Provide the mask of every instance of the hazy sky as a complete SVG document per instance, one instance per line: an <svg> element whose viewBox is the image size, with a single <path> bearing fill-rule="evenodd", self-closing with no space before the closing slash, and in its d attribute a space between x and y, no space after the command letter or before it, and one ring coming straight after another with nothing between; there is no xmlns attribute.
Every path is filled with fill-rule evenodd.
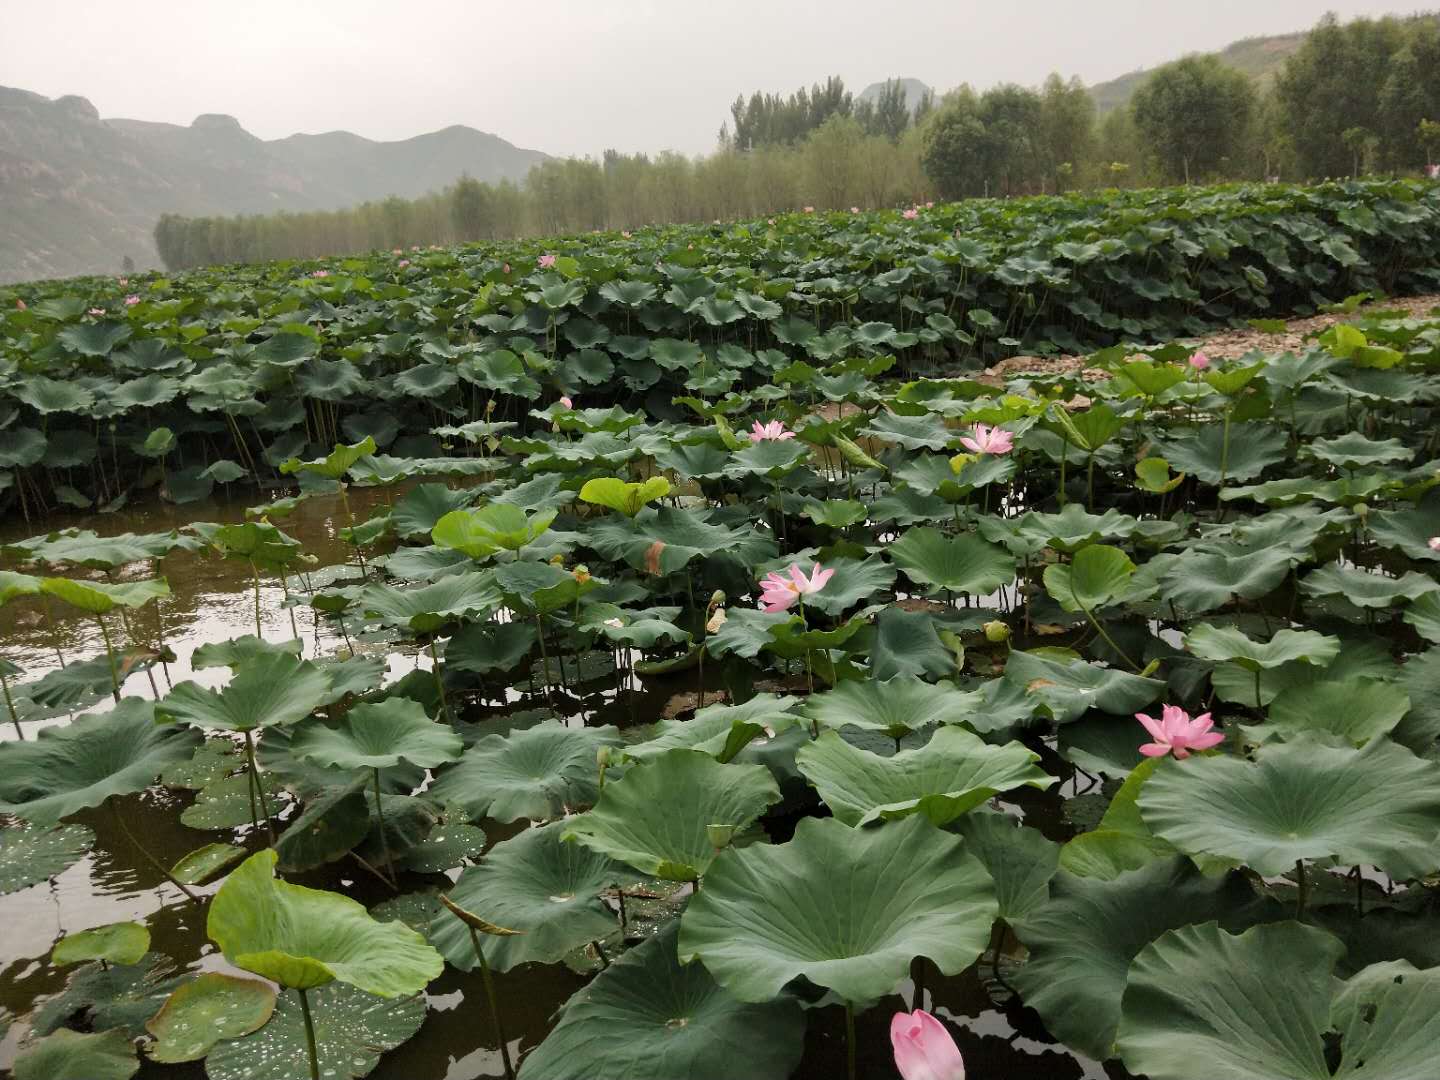
<svg viewBox="0 0 1440 1080"><path fill-rule="evenodd" d="M707 151L737 92L790 90L839 73L853 90L891 76L915 76L944 91L964 81L981 88L1004 80L1036 85L1052 69L1093 83L1243 37L1307 29L1328 9L1344 17L1397 10L1382 0L799 0L355 0L0 0L0 83L55 96L72 92L90 98L104 115L188 124L200 112L230 113L263 138L344 128L374 138L394 140L460 122L552 154L599 154L603 149Z"/></svg>

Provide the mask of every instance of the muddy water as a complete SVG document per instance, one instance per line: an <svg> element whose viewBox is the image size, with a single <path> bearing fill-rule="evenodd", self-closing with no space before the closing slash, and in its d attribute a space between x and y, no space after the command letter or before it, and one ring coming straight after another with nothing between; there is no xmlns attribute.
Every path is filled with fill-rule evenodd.
<svg viewBox="0 0 1440 1080"><path fill-rule="evenodd" d="M144 920L152 932L152 949L187 970L229 970L204 934L204 908L189 903L141 858L107 813L93 812L74 819L94 828L98 840L92 853L55 879L0 898L0 1013L20 1018L0 1044L0 1076L8 1073L30 1009L65 986L66 973L49 966L48 954L60 935L126 919ZM1046 1080L1104 1080L1124 1073L1077 1057L1053 1041L1033 1013L1015 1004L986 961L981 972L946 980L929 971L924 1005L969 1032L962 1044L971 1077ZM248 563L177 552L160 561L173 595L160 603L164 637L178 660L152 672L159 693L185 678L216 686L227 677L225 669L190 670L195 647L256 631L254 597ZM428 988L429 1016L417 1037L382 1058L372 1076L380 1080L471 1080L504 1075L496 1037L491 1030L479 978L449 969ZM49 620L40 604L17 603L0 610L0 652L34 678L57 666L56 647L69 659L90 658L104 649L95 624L54 608ZM586 980L563 965L529 966L496 978L512 1057L539 1043L559 1006ZM162 791L124 800L122 813L131 830L165 866L225 833L192 831L178 821L189 793ZM253 498L176 507L157 505L77 522L104 535L168 530L196 521L240 521ZM618 701L614 690L555 702L596 724L654 720L671 695L691 685L651 678ZM317 569L344 563L349 551L336 534L347 523L338 498L318 497L305 501L281 526L318 559ZM825 1080L844 1075L844 1016L832 1007L812 1017L798 1080ZM912 1007L909 985L857 1018L861 1076L892 1080L887 1022L895 1010ZM372 906L391 895L386 887L353 866L297 879L307 885L341 890ZM295 636L279 581L262 582L261 622L266 637L277 641ZM294 611L307 656L346 654L342 641L303 606ZM1059 798L1028 791L1011 809L1060 839ZM387 658L391 680L430 663L413 648L378 645L369 649ZM161 1066L146 1062L138 1076L144 1080L203 1078L201 1066ZM352 490L349 499L357 520L400 491ZM124 683L123 693L150 698L155 694L145 673L133 673ZM0 527L0 543L23 539L35 531L13 520ZM148 607L134 635L154 644L153 615ZM228 836L256 850L264 844L245 827ZM513 830L485 822L491 840L502 839ZM149 576L142 567L126 576ZM6 725L0 738L15 737ZM424 887L418 877L407 888Z"/></svg>

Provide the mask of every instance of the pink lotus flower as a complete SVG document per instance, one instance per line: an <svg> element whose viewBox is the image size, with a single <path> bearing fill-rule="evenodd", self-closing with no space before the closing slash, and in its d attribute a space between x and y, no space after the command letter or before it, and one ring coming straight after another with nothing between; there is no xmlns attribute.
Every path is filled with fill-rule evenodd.
<svg viewBox="0 0 1440 1080"><path fill-rule="evenodd" d="M502 273L508 276L511 272L511 268L510 263L506 262L502 264Z"/></svg>
<svg viewBox="0 0 1440 1080"><path fill-rule="evenodd" d="M849 211L853 214L857 214L861 212L860 208L857 206L852 206Z"/></svg>
<svg viewBox="0 0 1440 1080"><path fill-rule="evenodd" d="M962 436L960 440L963 446L975 453L1000 455L1010 452L1013 448L1013 434L999 427L982 424L976 424L971 430L970 434Z"/></svg>
<svg viewBox="0 0 1440 1080"><path fill-rule="evenodd" d="M94 317L99 317L104 316L106 312L104 308L95 307L95 308L88 309L87 314Z"/></svg>
<svg viewBox="0 0 1440 1080"><path fill-rule="evenodd" d="M555 267L557 258L554 254L546 254L539 257L537 266L540 268L546 269Z"/></svg>
<svg viewBox="0 0 1440 1080"><path fill-rule="evenodd" d="M16 309L22 311L27 310L27 306L23 300L17 298L16 303Z"/></svg>
<svg viewBox="0 0 1440 1080"><path fill-rule="evenodd" d="M1202 351L1198 351L1191 356L1188 362L1191 367L1196 370L1205 370L1211 366L1211 359Z"/></svg>
<svg viewBox="0 0 1440 1080"><path fill-rule="evenodd" d="M1187 712L1177 706L1164 705L1162 712L1162 719L1158 721L1148 715L1137 713L1136 717L1156 741L1139 746L1139 752L1148 757L1161 757L1172 752L1176 759L1185 759L1194 751L1207 750L1225 741L1223 733L1211 731L1213 722L1209 713L1202 714L1192 719Z"/></svg>
<svg viewBox="0 0 1440 1080"><path fill-rule="evenodd" d="M781 421L776 420L763 424L757 420L753 423L751 431L748 436L752 442L769 441L781 441L794 438L796 434L787 430Z"/></svg>
<svg viewBox="0 0 1440 1080"><path fill-rule="evenodd" d="M788 577L773 571L760 582L762 588L761 605L765 613L777 613L788 609L805 596L820 592L836 571L832 569L823 569L818 563L813 566L811 575L807 577L797 564L791 564Z"/></svg>
<svg viewBox="0 0 1440 1080"><path fill-rule="evenodd" d="M1440 552L1440 536L1436 536L1429 538L1427 545L1429 549L1436 552Z"/></svg>
<svg viewBox="0 0 1440 1080"><path fill-rule="evenodd" d="M129 282L128 277L120 277L116 280L118 284L123 287L128 286Z"/></svg>
<svg viewBox="0 0 1440 1080"><path fill-rule="evenodd" d="M327 269L318 269L312 272L311 277L319 279L327 278L331 274Z"/></svg>
<svg viewBox="0 0 1440 1080"><path fill-rule="evenodd" d="M124 299L124 303L127 307L136 305L140 303L140 297L136 294L126 295Z"/></svg>
<svg viewBox="0 0 1440 1080"><path fill-rule="evenodd" d="M392 249L390 253L397 255L402 254L403 249L398 247Z"/></svg>
<svg viewBox="0 0 1440 1080"><path fill-rule="evenodd" d="M411 252L417 252L421 250L419 245L412 245L410 248Z"/></svg>
<svg viewBox="0 0 1440 1080"><path fill-rule="evenodd" d="M926 1011L917 1009L912 1013L897 1013L892 1019L890 1031L895 1064L903 1080L965 1080L965 1069L962 1056L952 1037L942 1023Z"/></svg>
<svg viewBox="0 0 1440 1080"><path fill-rule="evenodd" d="M934 206L934 201L928 201L924 203L924 209L932 209Z"/></svg>
<svg viewBox="0 0 1440 1080"><path fill-rule="evenodd" d="M631 232L624 230L622 230L621 234L622 238L630 239L632 235Z"/></svg>
<svg viewBox="0 0 1440 1080"><path fill-rule="evenodd" d="M559 403L566 409L573 409L573 400L568 396L560 396Z"/></svg>
<svg viewBox="0 0 1440 1080"><path fill-rule="evenodd" d="M911 220L918 218L918 210L913 207L902 212L902 216L904 219Z"/></svg>
<svg viewBox="0 0 1440 1080"><path fill-rule="evenodd" d="M396 264L400 268L405 268L411 265L410 260L406 259L402 259Z"/></svg>
<svg viewBox="0 0 1440 1080"><path fill-rule="evenodd" d="M803 207L803 213L810 214L814 213L814 207L809 205Z"/></svg>
<svg viewBox="0 0 1440 1080"><path fill-rule="evenodd" d="M774 227L775 222L774 218L767 219L767 224Z"/></svg>

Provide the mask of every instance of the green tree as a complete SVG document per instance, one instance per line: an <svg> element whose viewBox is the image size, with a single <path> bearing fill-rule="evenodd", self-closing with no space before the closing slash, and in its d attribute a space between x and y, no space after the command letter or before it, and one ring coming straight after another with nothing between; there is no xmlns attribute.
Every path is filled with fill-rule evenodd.
<svg viewBox="0 0 1440 1080"><path fill-rule="evenodd" d="M1227 66L1213 56L1193 56L1159 67L1136 91L1130 108L1144 147L1165 180L1189 182L1194 178L1218 174L1227 160L1235 160L1246 147L1256 107L1255 87L1245 74Z"/></svg>

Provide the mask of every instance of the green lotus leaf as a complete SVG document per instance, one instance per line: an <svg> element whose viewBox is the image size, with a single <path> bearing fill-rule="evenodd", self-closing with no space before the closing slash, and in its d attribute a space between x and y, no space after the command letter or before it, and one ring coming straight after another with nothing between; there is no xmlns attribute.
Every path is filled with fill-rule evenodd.
<svg viewBox="0 0 1440 1080"><path fill-rule="evenodd" d="M800 721L792 709L799 702L797 698L762 693L739 705L712 705L699 709L691 720L663 719L650 728L644 741L628 745L624 751L625 757L638 761L646 761L678 747L708 753L722 763L729 762L752 741L762 738L767 739L788 730Z"/></svg>
<svg viewBox="0 0 1440 1080"><path fill-rule="evenodd" d="M83 414L92 408L95 396L81 385L49 378L45 376L32 374L9 390L15 398L44 415L55 413Z"/></svg>
<svg viewBox="0 0 1440 1080"><path fill-rule="evenodd" d="M28 575L11 571L0 570L0 607L19 597L38 595L41 591L42 579Z"/></svg>
<svg viewBox="0 0 1440 1080"><path fill-rule="evenodd" d="M598 478L587 481L580 490L579 497L582 501L611 508L633 519L648 504L668 494L671 488L668 480L662 476L654 476L643 482L628 482L615 478Z"/></svg>
<svg viewBox="0 0 1440 1080"><path fill-rule="evenodd" d="M1214 755L1167 763L1146 783L1138 799L1144 822L1155 834L1190 855L1203 854L1243 862L1262 875L1278 876L1304 860L1335 858L1346 864L1376 865L1400 880L1417 877L1440 867L1440 764L1423 760L1385 738L1374 739L1360 749L1337 745L1309 733L1299 733L1284 742L1265 744L1250 761Z"/></svg>
<svg viewBox="0 0 1440 1080"><path fill-rule="evenodd" d="M1177 853L1172 845L1154 836L1140 814L1137 799L1144 785L1161 762L1156 758L1145 758L1132 768L1118 791L1114 794L1095 828L1078 834L1062 846L1060 853L1060 865L1072 875L1113 880L1125 872L1143 867L1159 858L1172 856Z"/></svg>
<svg viewBox="0 0 1440 1080"><path fill-rule="evenodd" d="M452 489L443 484L425 483L416 486L395 502L390 517L395 533L403 539L429 536L432 530L445 515L469 505L474 496L472 491Z"/></svg>
<svg viewBox="0 0 1440 1080"><path fill-rule="evenodd" d="M861 429L860 433L885 442L892 443L910 451L925 449L940 451L948 447L956 434L947 428L942 417L932 414L917 416L906 416L883 412L871 419L867 427Z"/></svg>
<svg viewBox="0 0 1440 1080"><path fill-rule="evenodd" d="M504 823L525 818L537 821L557 817L567 808L591 804L598 794L597 754L602 748L621 745L615 727L572 728L555 721L505 735L487 735L468 749L458 762L441 770L427 794L442 804L463 807L472 821L485 816Z"/></svg>
<svg viewBox="0 0 1440 1080"><path fill-rule="evenodd" d="M253 855L232 872L211 901L206 930L230 963L290 988L311 989L338 980L378 996L391 998L417 993L444 970L443 958L417 934L400 924L375 922L358 902L335 893L293 885L273 878L276 853L269 849Z"/></svg>
<svg viewBox="0 0 1440 1080"><path fill-rule="evenodd" d="M203 1059L217 1043L242 1037L260 1029L270 1020L276 1006L276 992L265 982L207 971L176 990L157 1014L146 1023L146 1030L157 1040L147 1053L152 1060L164 1063L180 1063Z"/></svg>
<svg viewBox="0 0 1440 1080"><path fill-rule="evenodd" d="M520 507L505 503L494 503L472 510L456 510L446 514L437 521L431 532L431 538L435 544L461 551L475 559L482 559L501 550L518 551L531 543L548 529L556 516L556 510L546 510L528 514Z"/></svg>
<svg viewBox="0 0 1440 1080"><path fill-rule="evenodd" d="M1158 860L1110 880L1077 877L1061 870L1050 883L1053 899L1014 924L1015 933L1029 950L1029 961L1009 978L1029 1006L1038 1012L1051 1032L1068 1045L1099 1061L1111 1057L1121 1014L1120 1000L1132 958L1164 931L1217 918L1227 925L1246 926L1258 917L1253 892L1239 873L1211 879L1200 874L1188 861L1177 857Z"/></svg>
<svg viewBox="0 0 1440 1080"><path fill-rule="evenodd" d="M1265 725L1248 729L1252 735L1272 730L1285 737L1304 730L1332 734L1358 746L1391 733L1410 710L1411 698L1403 689L1391 683L1369 678L1354 677L1341 679L1329 678L1317 682L1298 685L1281 690L1270 704Z"/></svg>
<svg viewBox="0 0 1440 1080"><path fill-rule="evenodd" d="M373 439L368 437L359 443L351 445L337 444L332 452L324 458L303 462L293 457L279 465L281 473L287 475L302 473L313 473L328 479L338 481L342 479L348 470L362 458L376 453L377 447Z"/></svg>
<svg viewBox="0 0 1440 1080"><path fill-rule="evenodd" d="M670 574L682 570L694 559L711 557L725 550L748 565L776 557L775 541L749 527L742 528L712 523L712 511L661 506L642 510L634 519L606 516L590 525L586 543L604 557L624 561L633 568L648 573Z"/></svg>
<svg viewBox="0 0 1440 1080"><path fill-rule="evenodd" d="M1017 742L994 747L961 727L941 727L924 746L884 757L850 745L836 732L829 730L797 753L797 766L839 820L853 827L919 812L937 826L945 825L999 793L1022 785L1043 789L1053 785L1056 779L1034 765L1039 756Z"/></svg>
<svg viewBox="0 0 1440 1080"><path fill-rule="evenodd" d="M41 581L41 591L92 615L104 615L116 607L137 608L156 598L171 595L166 579L160 578L125 583L83 582L65 578L47 577Z"/></svg>
<svg viewBox="0 0 1440 1080"><path fill-rule="evenodd" d="M54 947L51 954L51 962L56 968L89 961L100 961L124 965L137 964L150 948L150 932L143 924L132 922L119 922L65 935Z"/></svg>
<svg viewBox="0 0 1440 1080"><path fill-rule="evenodd" d="M1372 538L1381 545L1397 550L1412 559L1423 561L1440 561L1440 552L1430 548L1429 539L1440 534L1440 496L1430 494L1413 509L1375 511L1367 516L1365 526Z"/></svg>
<svg viewBox="0 0 1440 1080"><path fill-rule="evenodd" d="M487 621L467 623L448 641L443 655L447 671L464 671L484 675L494 671L507 672L515 669L534 647L538 639L537 631L531 622L511 622L501 623Z"/></svg>
<svg viewBox="0 0 1440 1080"><path fill-rule="evenodd" d="M1332 974L1345 946L1325 931L1291 921L1257 926L1233 936L1211 922L1168 932L1143 950L1131 965L1117 1047L1128 1070L1159 1080L1186 1080L1194 1075L1194 1062L1205 1061L1207 1074L1222 1080L1405 1080L1422 1077L1432 1068L1435 1039L1440 1036L1440 970L1419 971L1404 962L1373 964L1341 983ZM1338 1033L1338 1065L1332 1066L1333 1033Z"/></svg>
<svg viewBox="0 0 1440 1080"><path fill-rule="evenodd" d="M980 523L981 534L993 542L1002 543L1018 555L1035 555L1047 547L1070 554L1086 545L1129 538L1137 527L1138 521L1110 507L1103 515L1091 514L1083 505L1071 502L1054 514L1028 512L1016 519L985 518Z"/></svg>
<svg viewBox="0 0 1440 1080"><path fill-rule="evenodd" d="M1229 424L1227 446L1225 425L1211 423L1184 435L1178 433L1157 441L1157 448L1173 467L1207 484L1218 485L1224 476L1225 482L1246 481L1259 476L1268 466L1280 463L1288 457L1286 432L1282 428L1259 422Z"/></svg>
<svg viewBox="0 0 1440 1080"><path fill-rule="evenodd" d="M83 715L67 726L43 728L33 741L0 743L0 811L13 814L43 829L80 810L100 806L106 799L146 790L169 765L188 760L201 741L196 733L156 725L154 703L137 698L125 698L108 713Z"/></svg>
<svg viewBox="0 0 1440 1080"><path fill-rule="evenodd" d="M1236 628L1201 624L1189 630L1184 639L1186 648L1201 659L1216 661L1231 661L1252 672L1279 667L1284 664L1297 661L1313 665L1325 665L1335 659L1341 648L1341 640L1312 631L1279 630L1265 643L1255 641Z"/></svg>
<svg viewBox="0 0 1440 1080"><path fill-rule="evenodd" d="M192 681L180 683L155 707L160 719L181 722L203 729L245 732L297 723L318 708L330 690L329 680L319 668L287 651L257 654L237 665L231 681L217 692Z"/></svg>
<svg viewBox="0 0 1440 1080"><path fill-rule="evenodd" d="M129 1080L139 1069L140 1065L133 1042L125 1032L117 1029L91 1034L84 1034L62 1028L47 1036L34 1046L20 1054L14 1061L14 1080Z"/></svg>
<svg viewBox="0 0 1440 1080"><path fill-rule="evenodd" d="M487 838L483 830L468 824L445 823L437 826L420 842L407 849L399 861L406 869L419 873L441 873L461 865L468 860L477 859L485 849Z"/></svg>
<svg viewBox="0 0 1440 1080"><path fill-rule="evenodd" d="M1180 555L1160 577L1161 594L1164 599L1191 613L1204 613L1223 607L1235 597L1257 599L1270 593L1286 579L1292 566L1290 553L1274 549L1247 553L1244 558L1188 551Z"/></svg>
<svg viewBox="0 0 1440 1080"><path fill-rule="evenodd" d="M115 347L131 338L132 328L128 323L107 320L90 323L77 323L66 326L57 333L57 340L68 349L85 356L102 357L108 356Z"/></svg>
<svg viewBox="0 0 1440 1080"><path fill-rule="evenodd" d="M622 779L606 784L594 809L569 820L563 838L576 841L652 876L675 881L693 881L703 877L719 853L709 831L713 825L743 831L780 798L779 788L767 769L757 765L722 764L707 753L681 748L668 751L628 770Z"/></svg>
<svg viewBox="0 0 1440 1080"><path fill-rule="evenodd" d="M631 950L573 996L562 1009L558 1023L521 1064L520 1080L629 1080L644 1075L720 1080L743 1075L748 1080L784 1080L797 1068L804 1046L805 1019L797 1001L789 999L757 1004L742 1003L723 990L700 964L681 965L676 958L676 930L673 922L664 931Z"/></svg>
<svg viewBox="0 0 1440 1080"><path fill-rule="evenodd" d="M233 844L213 843L202 846L187 854L172 867L170 873L176 880L189 885L202 884L212 879L223 870L244 858L249 853L243 848Z"/></svg>
<svg viewBox="0 0 1440 1080"><path fill-rule="evenodd" d="M1092 453L1105 445L1122 430L1126 422L1126 418L1118 414L1107 405L1099 404L1083 411L1073 413L1062 407L1051 410L1049 424L1070 444L1087 453Z"/></svg>
<svg viewBox="0 0 1440 1080"><path fill-rule="evenodd" d="M955 974L969 966L986 946L997 910L994 886L987 872L959 838L941 831L917 815L871 829L855 830L834 819L802 819L789 843L732 849L715 862L682 918L678 950L682 964L700 960L715 979L740 1001L770 1002L797 978L832 991L848 1002L871 1001L892 993L917 956L927 956L943 974Z"/></svg>
<svg viewBox="0 0 1440 1080"><path fill-rule="evenodd" d="M1440 642L1440 592L1430 592L1423 595L1408 605L1403 617L1404 621L1415 629L1420 636L1429 642Z"/></svg>
<svg viewBox="0 0 1440 1080"><path fill-rule="evenodd" d="M389 768L404 761L428 769L459 758L464 748L462 740L449 725L431 720L419 703L404 698L392 697L377 703L364 703L353 706L336 726L315 721L298 728L291 743L291 753L324 766L349 770Z"/></svg>
<svg viewBox="0 0 1440 1080"><path fill-rule="evenodd" d="M307 800L303 810L290 824L275 846L281 869L286 872L302 872L334 861L346 855L364 841L371 828L371 808L366 795L371 778L362 775L343 785L324 789L316 796Z"/></svg>
<svg viewBox="0 0 1440 1080"><path fill-rule="evenodd" d="M298 658L303 650L303 642L297 639L279 642L268 641L251 634L218 642L208 642L196 648L191 655L190 665L193 670L220 667L238 668L257 657L277 653L288 653Z"/></svg>
<svg viewBox="0 0 1440 1080"><path fill-rule="evenodd" d="M1043 576L1046 591L1068 612L1090 611L1134 599L1132 585L1136 566L1120 548L1106 545L1089 545L1076 551L1069 565L1058 563L1046 566Z"/></svg>
<svg viewBox="0 0 1440 1080"><path fill-rule="evenodd" d="M1000 918L1012 924L1048 902L1050 895L1049 885L1057 870L1061 847L1041 834L1037 829L1025 827L1013 817L1002 813L968 813L953 827L965 841L966 849L980 861L994 881Z"/></svg>
<svg viewBox="0 0 1440 1080"><path fill-rule="evenodd" d="M848 558L838 558L824 562L825 569L833 570L834 574L822 591L805 598L806 605L825 614L838 616L858 603L893 587L896 577L896 569L877 554L862 561Z"/></svg>
<svg viewBox="0 0 1440 1080"><path fill-rule="evenodd" d="M503 598L492 574L484 572L451 575L419 588L404 590L381 584L367 585L360 594L358 603L368 617L423 634L432 633L449 623L469 617L483 618L498 608Z"/></svg>
<svg viewBox="0 0 1440 1080"><path fill-rule="evenodd" d="M49 1034L77 1020L96 1030L123 1029L133 1038L143 1037L145 1021L156 1013L170 993L182 983L182 978L174 976L175 965L169 959L150 953L136 965L90 963L74 970L63 992L46 1000L31 1016L31 1026L37 1035Z"/></svg>
<svg viewBox="0 0 1440 1080"><path fill-rule="evenodd" d="M1065 724L1080 719L1089 709L1098 709L1112 714L1129 716L1157 700L1165 690L1164 682L1089 663L1079 658L1063 655L1048 655L1041 651L1011 651L1003 677L1049 711L1056 723Z"/></svg>
<svg viewBox="0 0 1440 1080"><path fill-rule="evenodd" d="M6 828L0 831L0 895L8 894L57 876L73 865L91 849L95 841L94 831L84 825L67 825L49 831L35 828Z"/></svg>
<svg viewBox="0 0 1440 1080"><path fill-rule="evenodd" d="M245 522L236 524L217 526L196 524L194 529L205 541L227 557L248 560L259 568L275 571L292 565L301 559L303 544L273 525L265 522Z"/></svg>
<svg viewBox="0 0 1440 1080"><path fill-rule="evenodd" d="M309 992L321 1076L333 1080L349 1080L369 1075L377 1067L381 1055L414 1037L428 1014L424 998L415 997L397 1000L378 997L339 982ZM205 1072L208 1080L294 1080L305 1073L308 1052L303 1013L295 994L280 995L270 1020L249 1036L220 1043L205 1058Z"/></svg>
<svg viewBox="0 0 1440 1080"><path fill-rule="evenodd" d="M1314 440L1301 448L1301 457L1322 461L1337 467L1349 469L1378 466L1410 460L1414 455L1414 450L1406 447L1399 439L1372 440L1356 430L1334 438Z"/></svg>
<svg viewBox="0 0 1440 1080"><path fill-rule="evenodd" d="M934 528L924 527L909 529L887 549L890 559L916 584L931 586L932 591L944 589L984 596L1013 581L1016 568L1014 558L1005 551L972 534L950 537Z"/></svg>
<svg viewBox="0 0 1440 1080"><path fill-rule="evenodd" d="M808 459L810 452L809 446L797 439L793 440L768 440L753 442L733 454L725 470L726 475L735 477L758 476L774 481L787 475Z"/></svg>
<svg viewBox="0 0 1440 1080"><path fill-rule="evenodd" d="M891 606L882 611L876 619L870 646L870 673L875 680L886 682L897 678L954 676L958 663L956 654L945 647L938 633L939 625L930 613L923 611L908 611L896 606Z"/></svg>
<svg viewBox="0 0 1440 1080"><path fill-rule="evenodd" d="M1370 609L1386 608L1399 603L1413 601L1428 593L1440 591L1440 583L1424 574L1409 572L1394 578L1362 569L1331 564L1311 572L1301 582L1301 588L1305 595L1316 598L1342 597L1358 607Z"/></svg>
<svg viewBox="0 0 1440 1080"><path fill-rule="evenodd" d="M502 973L525 963L555 963L574 950L613 933L619 924L616 916L600 895L636 878L634 871L583 845L562 841L567 822L556 822L526 830L494 846L477 865L465 869L448 895L455 904L495 925L519 932L506 935L480 934L487 963ZM424 931L450 964L464 971L478 966L468 928L454 915L442 910Z"/></svg>
<svg viewBox="0 0 1440 1080"><path fill-rule="evenodd" d="M844 528L864 522L868 516L868 509L865 503L851 500L829 500L823 503L809 503L804 510L805 515L818 525L834 528Z"/></svg>
<svg viewBox="0 0 1440 1080"><path fill-rule="evenodd" d="M247 772L212 781L199 790L195 801L181 812L180 821L186 827L203 830L227 830L251 823L254 819L251 810L252 783ZM273 802L279 794L274 784L264 773L260 778L268 799Z"/></svg>

